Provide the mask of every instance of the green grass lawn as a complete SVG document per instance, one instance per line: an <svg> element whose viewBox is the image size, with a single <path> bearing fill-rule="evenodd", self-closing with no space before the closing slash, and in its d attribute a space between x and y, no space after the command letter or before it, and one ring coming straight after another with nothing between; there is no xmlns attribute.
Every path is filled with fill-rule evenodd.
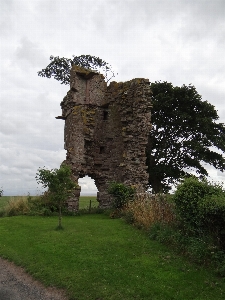
<svg viewBox="0 0 225 300"><path fill-rule="evenodd" d="M179 257L162 245L147 238L146 234L119 219L112 219L102 214L90 215L72 217L63 217L64 230L56 231L57 217L38 217L24 216L0 218L0 256L9 259L22 266L37 279L49 286L56 286L67 290L70 299L83 300L87 299L94 300L140 300L144 299L149 300L196 300L225 299L225 280L216 276L209 270L191 264L185 259Z"/></svg>

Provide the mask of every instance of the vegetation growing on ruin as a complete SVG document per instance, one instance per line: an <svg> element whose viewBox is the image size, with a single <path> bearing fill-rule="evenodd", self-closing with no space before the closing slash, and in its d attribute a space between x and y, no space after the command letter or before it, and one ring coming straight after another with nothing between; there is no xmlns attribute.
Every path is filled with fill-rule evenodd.
<svg viewBox="0 0 225 300"><path fill-rule="evenodd" d="M72 55L72 59L56 56L55 57L51 55L50 57L50 61L51 61L46 68L38 72L38 76L50 78L52 77L57 80L61 82L61 84L64 84L69 85L70 81L70 71L72 66L75 65L88 69L103 73L108 81L109 80L113 77L114 77L114 73L111 66L106 62L100 58L95 56L87 55L82 55L78 56Z"/></svg>

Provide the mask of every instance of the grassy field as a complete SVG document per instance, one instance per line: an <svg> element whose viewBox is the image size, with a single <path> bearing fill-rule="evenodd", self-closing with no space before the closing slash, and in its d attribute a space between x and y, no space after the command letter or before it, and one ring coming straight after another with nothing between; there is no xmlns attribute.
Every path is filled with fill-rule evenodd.
<svg viewBox="0 0 225 300"><path fill-rule="evenodd" d="M80 204L80 209L87 208L89 208L90 202L91 199L91 207L96 207L98 206L98 202L97 201L96 196L81 196L80 199L79 206ZM9 201L16 201L22 199L27 199L27 196L3 196L1 197L0 198L0 211L6 207ZM36 197L35 195L34 198Z"/></svg>
<svg viewBox="0 0 225 300"><path fill-rule="evenodd" d="M225 279L214 276L210 271L192 264L183 258L179 257L162 245L154 241L149 240L145 233L125 223L120 219L112 219L102 214L95 214L72 217L63 217L64 230L56 231L57 217L38 217L24 216L0 218L0 256L13 261L17 264L23 266L28 272L48 286L56 286L67 290L70 299L83 300L88 299L93 300L145 300L198 300L225 299Z"/></svg>

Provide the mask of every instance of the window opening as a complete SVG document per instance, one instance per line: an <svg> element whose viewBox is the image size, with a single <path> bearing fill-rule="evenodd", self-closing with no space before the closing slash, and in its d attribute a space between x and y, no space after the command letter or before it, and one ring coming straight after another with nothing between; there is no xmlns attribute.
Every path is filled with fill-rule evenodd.
<svg viewBox="0 0 225 300"><path fill-rule="evenodd" d="M104 146L100 146L100 150L99 153L101 154L105 153L105 147Z"/></svg>
<svg viewBox="0 0 225 300"><path fill-rule="evenodd" d="M109 111L105 110L103 112L103 120L108 120L108 112Z"/></svg>

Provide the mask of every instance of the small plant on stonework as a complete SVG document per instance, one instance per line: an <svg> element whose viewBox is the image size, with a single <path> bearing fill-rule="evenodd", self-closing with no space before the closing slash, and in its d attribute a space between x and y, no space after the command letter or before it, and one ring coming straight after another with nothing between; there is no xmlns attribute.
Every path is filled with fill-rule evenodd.
<svg viewBox="0 0 225 300"><path fill-rule="evenodd" d="M117 209L121 209L126 206L126 204L134 199L135 189L134 187L125 185L126 184L114 182L112 183L111 183L108 190L109 194L110 194L113 196L114 200L112 204L113 208Z"/></svg>
<svg viewBox="0 0 225 300"><path fill-rule="evenodd" d="M58 207L59 219L59 221L57 229L62 229L62 223L61 225L62 215L62 209L63 205L65 202L71 195L73 191L77 184L72 180L72 173L70 167L66 165L62 164L59 169L55 169L49 170L42 168L44 169L38 169L38 171L36 175L36 179L38 183L42 184L44 188L48 188L48 189L51 194L51 199L54 200Z"/></svg>

